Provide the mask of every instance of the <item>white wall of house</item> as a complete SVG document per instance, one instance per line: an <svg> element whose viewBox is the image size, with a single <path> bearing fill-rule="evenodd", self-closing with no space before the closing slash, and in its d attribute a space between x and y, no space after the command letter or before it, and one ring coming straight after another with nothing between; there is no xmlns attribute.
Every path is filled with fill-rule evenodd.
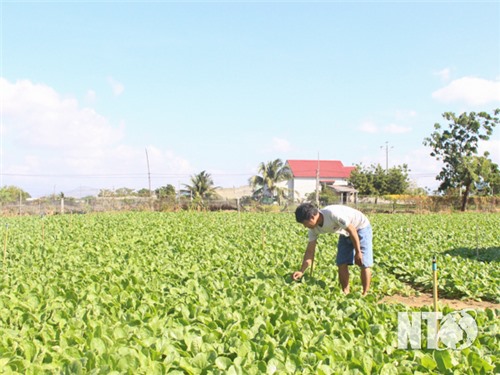
<svg viewBox="0 0 500 375"><path fill-rule="evenodd" d="M280 188L284 188L287 189L288 193L288 196L291 190L291 186L293 186L293 180L288 180L286 181L282 181L277 183L276 186Z"/></svg>
<svg viewBox="0 0 500 375"><path fill-rule="evenodd" d="M293 199L296 200L301 201L305 199L307 195L311 193L316 191L316 179L304 178L295 178L294 180L294 184Z"/></svg>
<svg viewBox="0 0 500 375"><path fill-rule="evenodd" d="M295 201L301 201L306 199L307 195L316 191L316 178L295 178L290 180L279 183L279 187L285 187L288 189L290 198ZM347 179L339 178L335 179L327 179L329 180L333 180L335 185L344 186L348 185Z"/></svg>

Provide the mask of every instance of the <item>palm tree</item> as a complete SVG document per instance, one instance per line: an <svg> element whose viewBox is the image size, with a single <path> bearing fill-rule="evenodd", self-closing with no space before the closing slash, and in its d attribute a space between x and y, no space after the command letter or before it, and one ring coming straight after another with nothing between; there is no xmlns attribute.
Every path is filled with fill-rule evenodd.
<svg viewBox="0 0 500 375"><path fill-rule="evenodd" d="M254 188L254 195L262 198L266 197L277 198L280 203L281 198L285 198L287 189L278 186L278 182L289 180L292 176L291 171L287 165L280 159L275 159L274 161L270 161L266 163L263 162L259 164L258 171L259 175L252 176L249 180L250 185Z"/></svg>
<svg viewBox="0 0 500 375"><path fill-rule="evenodd" d="M191 194L191 198L198 198L202 199L205 198L209 198L215 194L215 188L213 180L210 174L203 170L201 173L190 176L191 185L187 184L184 184L187 190L187 193Z"/></svg>

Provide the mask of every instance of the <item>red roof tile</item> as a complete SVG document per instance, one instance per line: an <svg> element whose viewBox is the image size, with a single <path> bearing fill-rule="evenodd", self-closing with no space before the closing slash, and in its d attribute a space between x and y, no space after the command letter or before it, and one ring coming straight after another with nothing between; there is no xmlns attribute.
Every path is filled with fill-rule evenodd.
<svg viewBox="0 0 500 375"><path fill-rule="evenodd" d="M319 176L321 179L334 178L348 178L351 172L355 167L348 167L343 165L341 161L335 160L319 160L319 168L320 172ZM318 165L318 160L286 160L291 170L294 177L303 178L316 178L316 176Z"/></svg>

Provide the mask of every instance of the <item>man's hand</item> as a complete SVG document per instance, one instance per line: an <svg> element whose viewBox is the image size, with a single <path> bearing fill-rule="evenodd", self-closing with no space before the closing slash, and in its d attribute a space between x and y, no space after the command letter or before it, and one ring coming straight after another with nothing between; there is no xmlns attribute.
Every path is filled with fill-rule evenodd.
<svg viewBox="0 0 500 375"><path fill-rule="evenodd" d="M360 252L356 252L355 255L355 264L359 266L362 266L362 253Z"/></svg>
<svg viewBox="0 0 500 375"><path fill-rule="evenodd" d="M296 281L302 278L303 274L303 272L299 271L297 271L292 274L292 279Z"/></svg>

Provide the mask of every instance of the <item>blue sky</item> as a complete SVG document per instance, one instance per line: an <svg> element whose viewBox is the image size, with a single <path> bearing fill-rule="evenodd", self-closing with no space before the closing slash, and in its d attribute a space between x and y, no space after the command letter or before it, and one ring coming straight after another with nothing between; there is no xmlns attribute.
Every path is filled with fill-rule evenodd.
<svg viewBox="0 0 500 375"><path fill-rule="evenodd" d="M212 174L216 186L229 187L245 185L260 162L281 159L340 159L345 165L386 163L386 144L389 166L408 164L411 177L419 187L437 187L434 177L441 168L421 141L431 134L436 121L444 125L443 112L491 111L500 106L500 6L498 2L443 1L439 2L276 2L62 1L3 1L1 5L1 185L18 185L33 196L63 192L67 195L85 195L94 189L148 188L146 154L148 150L152 188L171 184L177 187L189 182L189 176L204 170ZM481 145L500 164L500 129L496 129L492 140Z"/></svg>

